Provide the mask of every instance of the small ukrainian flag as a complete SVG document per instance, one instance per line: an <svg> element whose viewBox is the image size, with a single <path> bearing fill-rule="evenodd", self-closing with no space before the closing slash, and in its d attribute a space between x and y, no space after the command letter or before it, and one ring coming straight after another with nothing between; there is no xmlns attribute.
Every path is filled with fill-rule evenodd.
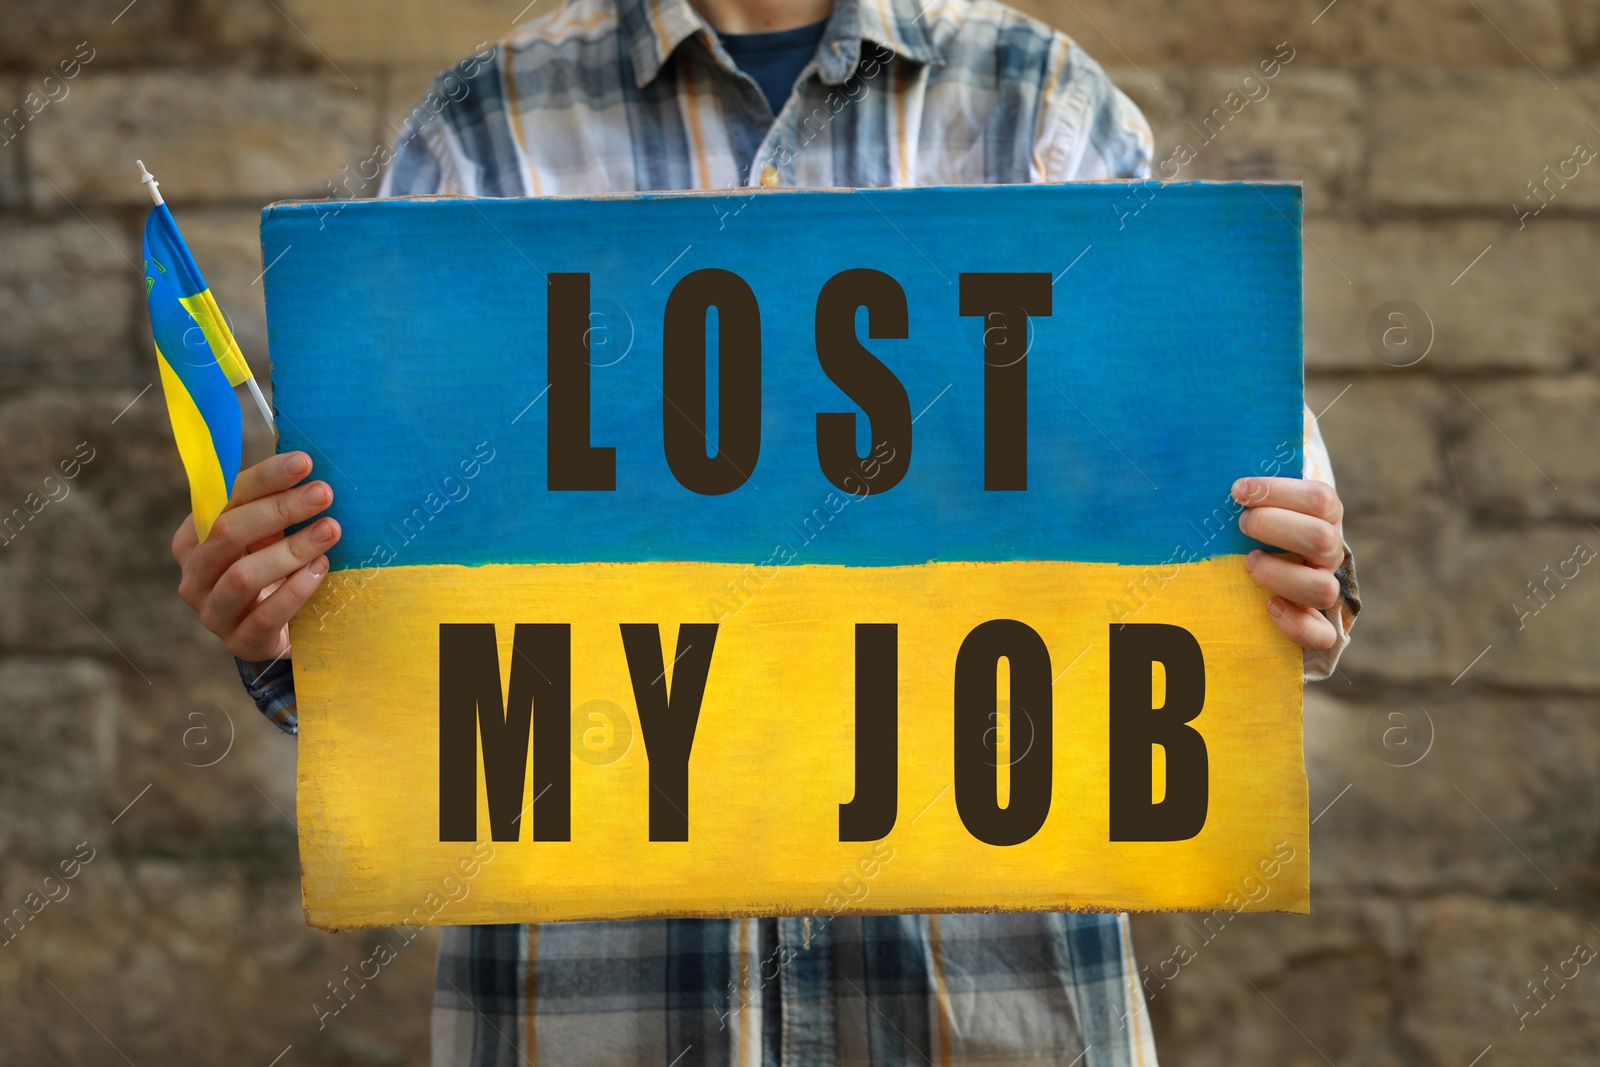
<svg viewBox="0 0 1600 1067"><path fill-rule="evenodd" d="M199 541L204 542L230 497L240 464L242 443L241 409L233 387L247 383L270 427L271 414L210 289L201 274L143 162L139 162L143 182L149 184L155 204L146 221L143 243L145 286L160 375L178 449L190 483L193 516Z"/></svg>

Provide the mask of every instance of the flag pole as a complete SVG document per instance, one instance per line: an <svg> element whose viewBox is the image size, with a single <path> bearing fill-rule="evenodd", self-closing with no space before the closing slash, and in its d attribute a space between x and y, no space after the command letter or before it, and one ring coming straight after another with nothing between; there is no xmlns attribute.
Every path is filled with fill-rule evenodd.
<svg viewBox="0 0 1600 1067"><path fill-rule="evenodd" d="M253 374L246 382L254 401L270 430L276 434L275 420ZM164 201L159 191L159 182L146 168L141 160L135 160L141 171L140 183L147 186L154 205L162 206Z"/></svg>
<svg viewBox="0 0 1600 1067"><path fill-rule="evenodd" d="M141 160L136 160L141 172L140 183L148 185L148 190L156 206L161 206L165 203L159 192L159 183L147 169Z"/></svg>
<svg viewBox="0 0 1600 1067"><path fill-rule="evenodd" d="M257 407L270 430L276 435L275 420L253 374L245 383L248 387Z"/></svg>
<svg viewBox="0 0 1600 1067"><path fill-rule="evenodd" d="M251 376L246 383L255 402L269 429L276 435L275 420L255 378Z"/></svg>

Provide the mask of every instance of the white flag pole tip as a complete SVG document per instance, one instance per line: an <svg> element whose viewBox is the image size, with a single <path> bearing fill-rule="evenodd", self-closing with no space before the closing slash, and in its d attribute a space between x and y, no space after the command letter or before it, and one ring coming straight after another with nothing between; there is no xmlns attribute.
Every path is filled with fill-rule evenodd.
<svg viewBox="0 0 1600 1067"><path fill-rule="evenodd" d="M161 206L164 202L159 191L159 183L147 169L141 160L136 160L141 172L140 183L148 186L148 190L155 205Z"/></svg>
<svg viewBox="0 0 1600 1067"><path fill-rule="evenodd" d="M275 421L271 413L270 408L265 399L256 380L252 376L246 383L258 408L270 429L276 434Z"/></svg>

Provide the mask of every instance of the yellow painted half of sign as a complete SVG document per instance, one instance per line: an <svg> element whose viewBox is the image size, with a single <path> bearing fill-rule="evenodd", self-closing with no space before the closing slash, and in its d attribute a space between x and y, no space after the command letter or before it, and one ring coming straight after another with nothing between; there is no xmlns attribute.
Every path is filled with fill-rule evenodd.
<svg viewBox="0 0 1600 1067"><path fill-rule="evenodd" d="M1067 562L944 562L894 567L673 563L400 566L333 573L291 628L300 725L299 816L304 905L313 926L338 927L414 922L474 923L643 917L1078 909L1309 910L1307 795L1302 758L1301 653L1277 633L1238 556L1161 567ZM495 842L469 881L458 872L473 844L439 839L439 625L496 623L503 691L508 684L514 623L570 623L572 644L571 841L534 842L524 819L520 841ZM1108 835L1108 654L1110 626L1164 622L1190 630L1205 656L1206 704L1193 721L1209 752L1209 811L1201 833L1186 842L1112 842ZM1040 633L1052 657L1054 791L1043 827L1024 843L998 847L975 839L959 818L953 793L953 670L960 643L981 622L1015 617ZM660 622L664 664L672 662L679 623L720 623L689 766L688 841L650 842L648 764L618 622ZM839 807L855 795L855 623L899 624L899 777L897 822L882 842L839 842ZM1028 739L1002 715L1000 754ZM490 837L480 767L478 836ZM1151 749L1161 784L1161 748Z"/></svg>

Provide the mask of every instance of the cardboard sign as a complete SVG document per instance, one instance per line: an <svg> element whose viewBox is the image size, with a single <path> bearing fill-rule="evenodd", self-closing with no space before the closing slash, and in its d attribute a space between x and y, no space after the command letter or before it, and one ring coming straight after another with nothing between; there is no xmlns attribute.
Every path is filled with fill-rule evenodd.
<svg viewBox="0 0 1600 1067"><path fill-rule="evenodd" d="M343 534L322 589L291 626L300 722L298 805L305 909L313 925L1020 909L1307 909L1308 866L1299 651L1276 631L1246 570L1231 483L1245 474L1299 475L1302 437L1300 190L1286 185L1105 183L1067 186L298 204L268 208L261 229L281 448L306 450L334 489Z"/></svg>

